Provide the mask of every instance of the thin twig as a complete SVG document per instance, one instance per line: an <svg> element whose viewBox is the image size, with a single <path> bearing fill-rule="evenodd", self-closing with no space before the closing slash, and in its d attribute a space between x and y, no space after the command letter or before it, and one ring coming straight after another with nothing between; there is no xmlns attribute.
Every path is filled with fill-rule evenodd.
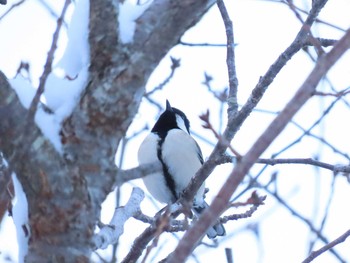
<svg viewBox="0 0 350 263"><path fill-rule="evenodd" d="M153 239L157 231L157 228L152 225L145 229L145 230L140 236L135 239L131 247L131 248L126 256L121 262L122 263L136 262L139 257L140 257L148 243Z"/></svg>
<svg viewBox="0 0 350 263"><path fill-rule="evenodd" d="M256 163L266 164L272 166L282 164L298 164L311 165L329 170L336 174L339 173L350 173L350 165L334 165L319 161L312 158L274 158L268 159L264 158L260 158L258 159L257 159ZM226 163L237 163L237 159L233 156L225 155L223 156L217 160L217 165L223 164Z"/></svg>
<svg viewBox="0 0 350 263"><path fill-rule="evenodd" d="M333 39L329 39L313 37L314 38L308 38L308 39L304 44L304 46L314 46L315 42L316 41L320 46L325 47L334 46L334 45L338 40Z"/></svg>
<svg viewBox="0 0 350 263"><path fill-rule="evenodd" d="M229 86L229 91L227 103L228 103L228 115L235 115L238 109L237 97L238 85L238 81L236 73L235 60L235 56L234 45L235 47L233 28L232 22L227 11L224 1L218 0L217 3L220 12L225 25L227 41L227 55L226 60L228 72Z"/></svg>
<svg viewBox="0 0 350 263"><path fill-rule="evenodd" d="M204 73L204 80L202 83L203 85L207 87L208 91L212 94L213 94L214 97L220 101L220 102L222 106L223 102L226 102L227 98L227 88L226 88L220 92L214 90L211 85L211 82L213 79L210 75L205 72Z"/></svg>
<svg viewBox="0 0 350 263"><path fill-rule="evenodd" d="M330 111L336 104L341 97L336 97L336 99L327 107L319 118L308 128L305 132L292 142L290 143L279 151L280 152L275 153L272 157L274 157L280 154L290 148L294 145L301 141L304 136L306 135L318 125ZM313 95L315 92L316 91L313 91Z"/></svg>
<svg viewBox="0 0 350 263"><path fill-rule="evenodd" d="M229 141L225 141L225 138L217 133L215 129L213 127L209 119L209 117L210 113L208 109L207 112L200 115L199 117L204 123L202 126L203 128L208 129L213 133L217 140L222 141L223 144L227 144L227 146L236 157L238 159L242 158L241 157L241 156L232 146Z"/></svg>
<svg viewBox="0 0 350 263"><path fill-rule="evenodd" d="M332 248L341 243L345 241L350 235L350 229L336 239L326 245L318 250L311 253L302 263L308 263L312 261L317 257L328 250L332 249Z"/></svg>
<svg viewBox="0 0 350 263"><path fill-rule="evenodd" d="M319 42L320 41L317 41L313 35L313 34L310 27L306 27L306 28L309 32L309 40L312 46L313 46L316 48L318 55L323 54L324 52ZM297 9L296 9L292 0L287 0L288 5L291 10L292 10L299 21L304 25L305 23L300 14L299 14Z"/></svg>
<svg viewBox="0 0 350 263"><path fill-rule="evenodd" d="M350 28L346 33L336 44L330 52L325 55L320 57L315 67L296 93L281 112L267 128L247 153L236 165L218 194L215 198L210 206L201 216L195 226L189 229L181 240L173 253L169 257L169 262L173 262L184 261L192 251L206 229L215 222L216 218L225 210L231 196L236 190L252 166L258 158L283 130L294 116L312 95L321 79L335 63L350 47ZM316 1L321 5L327 1ZM310 23L310 18L306 20ZM319 13L317 11L315 15Z"/></svg>
<svg viewBox="0 0 350 263"><path fill-rule="evenodd" d="M239 202L233 203L229 206L233 207L237 207L249 205L253 205L248 210L243 213L224 216L218 220L222 223L225 223L229 221L242 219L251 217L256 210L260 207L258 206L264 205L264 202L266 198L266 196L258 196L258 194L254 191L253 191L250 198L245 202Z"/></svg>
<svg viewBox="0 0 350 263"><path fill-rule="evenodd" d="M181 45L193 47L227 47L227 44L208 43L192 43L181 41L178 43Z"/></svg>
<svg viewBox="0 0 350 263"><path fill-rule="evenodd" d="M347 31L346 30L340 27L327 22L322 20L318 18L316 20L317 23L320 23L341 31L343 32ZM288 5L290 5L291 4L287 2L289 1L283 0L275 0L277 1L271 0L264 0L266 1L270 1L282 3ZM295 9L305 14L308 14L308 12L298 7L293 4Z"/></svg>
<svg viewBox="0 0 350 263"><path fill-rule="evenodd" d="M324 229L327 220L329 215L331 215L330 210L331 205L334 197L335 191L335 187L336 177L335 175L332 179L332 183L330 188L331 190L329 194L328 198L324 211L324 215L321 222L319 229L319 232L322 232ZM311 252L317 240L317 238L315 238L311 243L310 241L310 246L309 251ZM315 206L319 207L316 205L315 205Z"/></svg>
<svg viewBox="0 0 350 263"><path fill-rule="evenodd" d="M169 76L161 83L152 90L146 93L144 96L147 98L151 95L157 91L158 91L164 88L164 87L173 77L175 73L176 69L180 67L180 59L177 59L173 57L170 57L172 63L171 66L171 71Z"/></svg>
<svg viewBox="0 0 350 263"><path fill-rule="evenodd" d="M315 91L314 95L323 96L329 96L338 97L342 97L346 95L350 94L350 88L347 88L343 90L335 93L330 93Z"/></svg>
<svg viewBox="0 0 350 263"><path fill-rule="evenodd" d="M54 10L47 2L46 0L36 0L41 3L41 4L50 14L53 18L58 19L59 19L59 16L58 15ZM64 26L67 27L69 26L67 24L64 20L63 22Z"/></svg>
<svg viewBox="0 0 350 263"><path fill-rule="evenodd" d="M57 48L57 44L61 27L64 20L64 17L68 7L71 2L71 0L66 0L62 10L62 12L60 16L57 21L57 24L56 29L53 35L53 38L50 49L48 53L43 73L42 74L39 81L39 85L36 93L30 105L28 112L28 121L33 121L40 99L40 98L44 91L46 82L47 79L52 70L52 64L54 59L54 55Z"/></svg>
<svg viewBox="0 0 350 263"><path fill-rule="evenodd" d="M19 6L25 2L25 0L22 0L18 2L13 4L1 17L0 15L0 20L1 20L13 10L11 9L13 9Z"/></svg>
<svg viewBox="0 0 350 263"><path fill-rule="evenodd" d="M307 40L307 32L303 25L294 40L290 45L277 59L270 67L263 77L261 77L257 85L256 85L247 101L236 115L232 116L228 116L228 121L225 129L222 135L227 141L231 141L244 122L257 105L265 93L268 87L273 81L274 79L286 64L304 45ZM226 150L228 145L218 141L208 159L198 171L189 185L184 191L183 199L188 200L193 200L195 194L202 184L214 169L218 158L223 155ZM328 0L317 1L317 5L313 6L307 19L306 20L305 25L311 27L318 14Z"/></svg>
<svg viewBox="0 0 350 263"><path fill-rule="evenodd" d="M311 221L306 218L294 209L289 205L287 203L284 199L280 197L277 193L270 190L266 187L260 185L260 187L264 188L264 190L272 196L284 207L294 216L299 219L307 225L310 230L311 231L323 242L327 244L328 243L329 243L328 239L313 225ZM341 257L335 250L331 249L330 251L340 262L345 263L345 262Z"/></svg>

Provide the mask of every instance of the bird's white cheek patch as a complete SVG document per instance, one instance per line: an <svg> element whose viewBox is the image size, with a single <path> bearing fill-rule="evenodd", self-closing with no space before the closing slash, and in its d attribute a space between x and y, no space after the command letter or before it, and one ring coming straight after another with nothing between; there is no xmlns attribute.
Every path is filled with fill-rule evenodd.
<svg viewBox="0 0 350 263"><path fill-rule="evenodd" d="M188 132L184 121L182 117L178 115L176 115L176 121L179 128L187 133Z"/></svg>

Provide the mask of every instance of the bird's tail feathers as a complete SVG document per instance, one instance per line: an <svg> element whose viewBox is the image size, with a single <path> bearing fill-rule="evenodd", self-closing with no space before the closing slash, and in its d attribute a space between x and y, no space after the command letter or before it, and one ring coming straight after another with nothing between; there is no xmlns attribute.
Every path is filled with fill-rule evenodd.
<svg viewBox="0 0 350 263"><path fill-rule="evenodd" d="M209 239L213 239L217 237L218 236L224 236L226 233L224 226L221 223L217 222L217 223L209 228L206 233ZM204 203L199 206L200 205L195 205L193 206L193 210L197 217L209 206L206 202L202 202Z"/></svg>

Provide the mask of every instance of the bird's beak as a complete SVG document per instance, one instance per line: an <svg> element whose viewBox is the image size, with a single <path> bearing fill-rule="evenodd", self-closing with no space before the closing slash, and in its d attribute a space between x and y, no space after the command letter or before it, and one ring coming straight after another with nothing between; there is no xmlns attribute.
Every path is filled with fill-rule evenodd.
<svg viewBox="0 0 350 263"><path fill-rule="evenodd" d="M173 111L173 110L168 100L166 100L166 110Z"/></svg>

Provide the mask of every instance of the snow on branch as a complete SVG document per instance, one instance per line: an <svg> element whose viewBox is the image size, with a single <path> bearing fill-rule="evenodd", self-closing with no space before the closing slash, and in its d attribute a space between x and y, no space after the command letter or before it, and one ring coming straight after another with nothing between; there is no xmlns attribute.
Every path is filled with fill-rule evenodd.
<svg viewBox="0 0 350 263"><path fill-rule="evenodd" d="M152 1L147 1L146 3L142 4L135 4L133 3L129 0L125 1L120 1L119 6L119 14L118 18L119 28L119 34L120 40L125 44L134 42L133 41L133 39L136 25L136 21L143 13L152 3Z"/></svg>
<svg viewBox="0 0 350 263"><path fill-rule="evenodd" d="M88 76L89 54L88 36L89 6L88 0L81 0L76 3L73 15L67 32L68 38L68 42L63 55L56 65L53 65L59 37L68 7L71 2L70 0L66 0L63 7L61 14L56 23L57 23L50 49L48 52L43 72L37 90L28 79L22 76L21 69L28 70L28 66L22 63L15 78L10 80L10 84L15 90L23 106L29 110L28 122L33 121L35 115L35 122L40 128L45 137L48 138L58 152L62 152L62 145L59 135L62 121L70 115L77 103L80 96L81 92L85 87Z"/></svg>
<svg viewBox="0 0 350 263"><path fill-rule="evenodd" d="M113 244L117 241L124 231L124 225L127 220L132 217L140 211L140 204L144 198L144 192L139 188L135 187L132 191L131 195L126 205L121 207L116 208L113 216L109 224L102 227L98 233L92 238L92 244L94 249L105 249L108 245Z"/></svg>
<svg viewBox="0 0 350 263"><path fill-rule="evenodd" d="M61 27L67 10L69 5L71 1L70 0L66 0L60 17L58 18L57 23L56 29L53 35L53 38L51 46L47 56L47 59L44 67L44 71L40 78L39 86L29 108L29 112L28 121L30 121L34 120L34 118L40 99L41 96L44 92L46 82L48 77L52 70L52 66L54 58L54 55L57 48L57 44Z"/></svg>

